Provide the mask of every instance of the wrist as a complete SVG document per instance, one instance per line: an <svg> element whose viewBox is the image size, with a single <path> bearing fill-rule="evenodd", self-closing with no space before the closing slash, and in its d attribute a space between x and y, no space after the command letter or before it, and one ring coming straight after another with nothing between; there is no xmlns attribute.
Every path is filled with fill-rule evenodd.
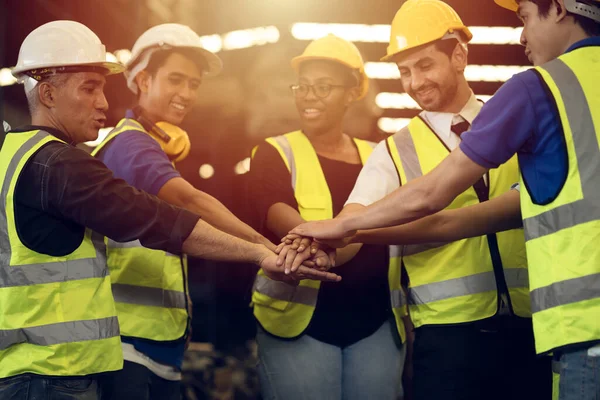
<svg viewBox="0 0 600 400"><path fill-rule="evenodd" d="M269 249L267 249L264 245L260 244L254 244L255 248L255 254L253 258L254 262L257 266L262 267L263 262L267 258L272 254Z"/></svg>

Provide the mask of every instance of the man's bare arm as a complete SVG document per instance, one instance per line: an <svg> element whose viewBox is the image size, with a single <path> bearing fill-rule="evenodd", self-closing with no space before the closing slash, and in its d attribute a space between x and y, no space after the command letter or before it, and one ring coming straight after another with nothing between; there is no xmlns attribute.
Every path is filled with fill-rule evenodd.
<svg viewBox="0 0 600 400"><path fill-rule="evenodd" d="M205 222L207 222L222 231L242 239L255 243L263 244L273 250L275 246L251 227L240 220L218 200L212 196L195 188L183 178L173 178L168 181L160 190L158 194L159 198L171 204L184 208L201 216Z"/></svg>
<svg viewBox="0 0 600 400"><path fill-rule="evenodd" d="M360 231L352 238L350 242L357 243L399 245L421 244L436 242L448 242L522 227L519 192L515 190L510 191L494 199L471 206L458 209L446 210L407 224L391 227Z"/></svg>

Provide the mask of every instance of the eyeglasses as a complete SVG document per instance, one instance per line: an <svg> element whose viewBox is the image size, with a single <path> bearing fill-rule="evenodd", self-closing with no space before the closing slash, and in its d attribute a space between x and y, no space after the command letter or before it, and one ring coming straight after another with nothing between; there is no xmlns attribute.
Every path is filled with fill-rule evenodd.
<svg viewBox="0 0 600 400"><path fill-rule="evenodd" d="M322 99L328 97L334 88L345 88L349 87L344 85L322 84L309 85L307 84L296 84L289 86L295 96L298 98L305 98L308 94L312 88L314 94L317 98Z"/></svg>

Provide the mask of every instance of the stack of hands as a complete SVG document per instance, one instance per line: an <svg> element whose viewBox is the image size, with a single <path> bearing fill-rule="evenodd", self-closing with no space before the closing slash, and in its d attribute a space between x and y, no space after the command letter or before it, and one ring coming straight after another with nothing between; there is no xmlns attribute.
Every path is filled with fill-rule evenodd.
<svg viewBox="0 0 600 400"><path fill-rule="evenodd" d="M282 238L281 242L275 250L278 255L276 264L278 271L270 270L264 272L272 279L279 280L290 284L297 285L301 279L312 279L337 282L341 280L341 276L328 272L330 268L335 267L336 259L336 249L344 247L351 243L355 232L348 232L341 229L341 225L336 219L310 222L299 225Z"/></svg>

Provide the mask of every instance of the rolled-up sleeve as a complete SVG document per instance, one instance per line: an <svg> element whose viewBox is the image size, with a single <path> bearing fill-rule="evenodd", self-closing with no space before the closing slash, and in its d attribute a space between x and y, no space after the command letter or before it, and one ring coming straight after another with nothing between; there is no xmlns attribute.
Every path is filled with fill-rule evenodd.
<svg viewBox="0 0 600 400"><path fill-rule="evenodd" d="M183 243L193 230L200 217L188 211L171 205L151 195L136 189L120 179L114 178L112 173L105 165L82 150L66 145L51 145L41 150L54 152L47 160L46 175L43 179L43 198L42 205L45 211L77 223L119 242L124 242L138 239L145 247L167 251L176 254L181 253Z"/></svg>
<svg viewBox="0 0 600 400"><path fill-rule="evenodd" d="M542 116L536 115L530 92L544 94L540 88L539 81L533 71L529 70L514 76L503 85L497 92L482 108L480 112L473 122L471 129L461 136L462 141L460 145L461 151L474 162L485 168L496 168L507 161L523 147L534 136L536 120Z"/></svg>

